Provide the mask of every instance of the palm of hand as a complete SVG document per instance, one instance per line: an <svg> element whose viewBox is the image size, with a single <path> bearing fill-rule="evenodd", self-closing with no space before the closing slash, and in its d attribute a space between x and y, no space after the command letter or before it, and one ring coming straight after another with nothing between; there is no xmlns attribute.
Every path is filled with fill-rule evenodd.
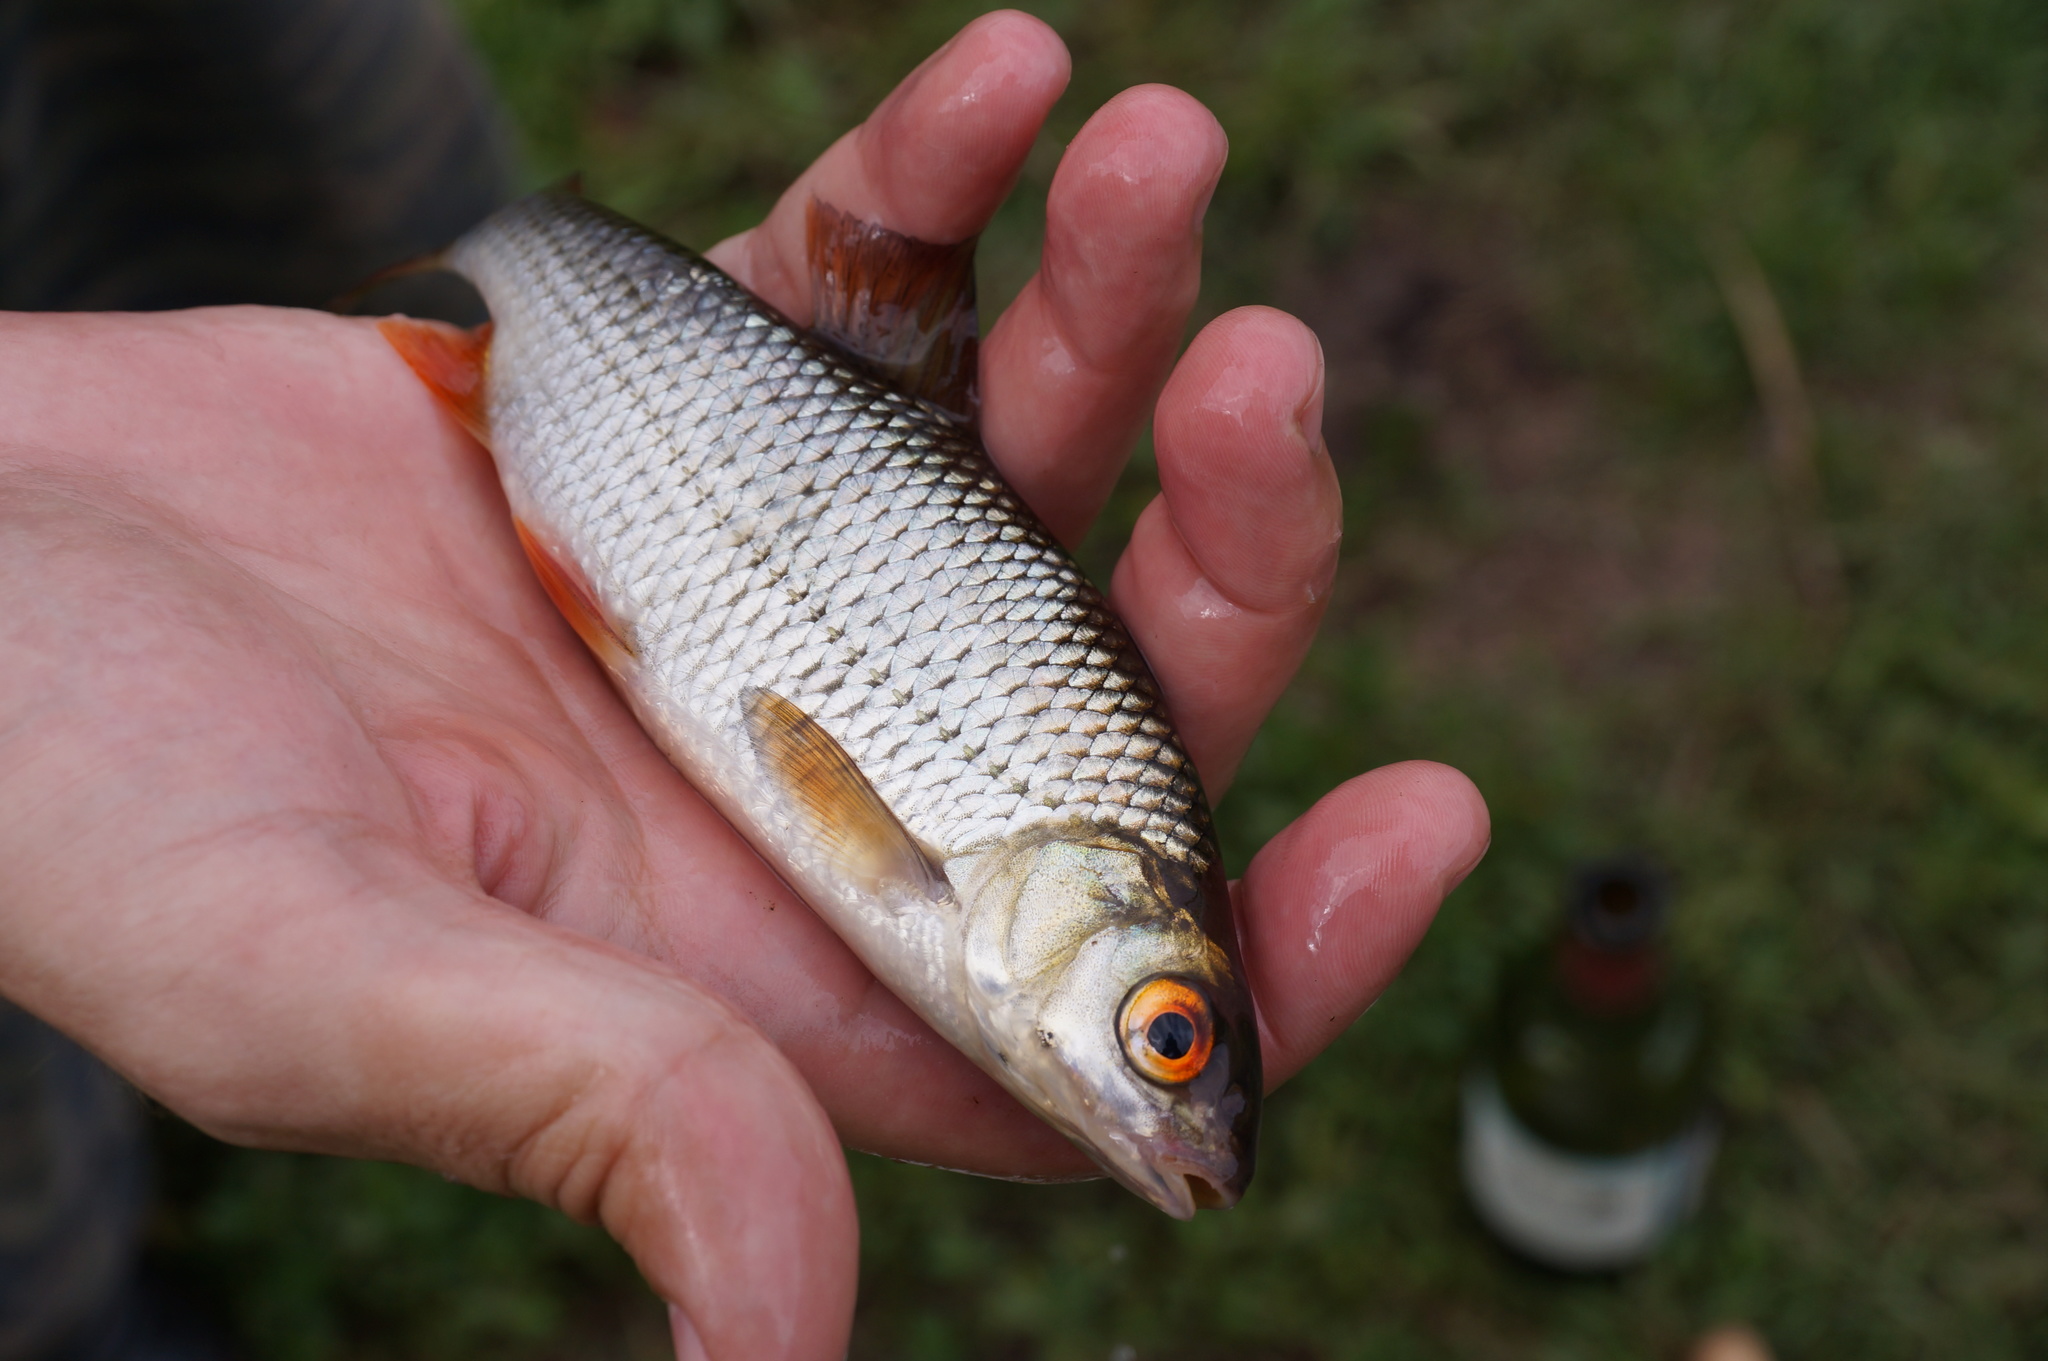
<svg viewBox="0 0 2048 1361"><path fill-rule="evenodd" d="M0 705L0 848L17 871L1 930L0 989L82 1037L172 1107L228 1138L413 1160L602 1219L689 1319L683 1344L733 1356L837 1355L853 1288L853 1213L832 1135L886 1153L1009 1175L1081 1175L1087 1163L912 1017L657 754L530 579L485 457L444 418L369 325L308 314L236 310L149 318L18 319L1 326L0 556L10 591ZM1205 330L1165 390L1156 423L1166 497L1142 519L1113 594L1159 674L1214 796L1309 639L1330 566L1335 486L1316 434L1321 362L1298 323L1255 311ZM1055 529L1071 535L1092 516L1171 357L1193 294L1201 208L1221 161L1220 134L1185 96L1142 89L1111 103L1074 142L1054 189L1045 268L984 349L985 431L1006 473ZM1484 843L1484 816L1467 784L1440 768L1407 765L1353 780L1261 853L1240 893L1240 917L1273 1080L1298 1068L1378 992ZM801 210L813 194L917 236L958 240L993 211L1065 74L1057 42L1029 20L999 15L971 27L804 177L765 225L713 257L800 319Z"/></svg>

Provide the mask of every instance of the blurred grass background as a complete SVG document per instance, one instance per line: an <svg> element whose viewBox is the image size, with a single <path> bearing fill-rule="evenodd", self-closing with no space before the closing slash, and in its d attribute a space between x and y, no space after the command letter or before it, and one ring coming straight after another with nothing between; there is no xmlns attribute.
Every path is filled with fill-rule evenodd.
<svg viewBox="0 0 2048 1361"><path fill-rule="evenodd" d="M1325 637L1219 811L1236 862L1332 784L1373 763L1426 755L1470 772L1494 809L1495 845L1383 1002L1271 1104L1259 1183L1241 1208L1180 1226L1107 1186L1015 1187L854 1158L866 1245L856 1357L1069 1359L1668 1358L1712 1322L1750 1319L1787 1358L2021 1357L2048 1354L2048 500L2047 8L2029 0L1092 0L1032 5L1073 47L1076 78L983 251L990 316L1030 273L1042 200L1062 143L1103 98L1142 80L1180 84L1218 112L1234 150L1210 217L1203 316L1252 300L1292 306L1320 330L1330 358L1329 437L1347 488L1346 561ZM1577 1283L1534 1275L1491 1248L1462 1204L1455 1178L1455 1084L1499 961L1548 926L1568 866L1623 844L1653 850L1681 873L1680 947L1722 998L1727 1143L1706 1212L1648 1267L1618 1279ZM593 1231L402 1168L226 1151L167 1121L157 1260L217 1303L252 1358L661 1357L666 1328L622 1257ZM701 246L753 221L798 170L976 10L952 0L458 0L542 182L579 167L591 193ZM1142 450L1086 556L1100 572L1151 486Z"/></svg>

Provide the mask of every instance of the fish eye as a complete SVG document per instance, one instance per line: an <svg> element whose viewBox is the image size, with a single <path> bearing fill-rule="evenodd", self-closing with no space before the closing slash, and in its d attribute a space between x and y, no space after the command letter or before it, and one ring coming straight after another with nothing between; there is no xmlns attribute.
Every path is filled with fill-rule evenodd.
<svg viewBox="0 0 2048 1361"><path fill-rule="evenodd" d="M1123 1047L1129 1060L1142 1076L1158 1083L1176 1085L1190 1081L1204 1070L1213 1048L1213 1021L1210 1006L1202 993L1186 981L1171 977L1154 977L1134 988L1124 1004L1120 1025Z"/></svg>

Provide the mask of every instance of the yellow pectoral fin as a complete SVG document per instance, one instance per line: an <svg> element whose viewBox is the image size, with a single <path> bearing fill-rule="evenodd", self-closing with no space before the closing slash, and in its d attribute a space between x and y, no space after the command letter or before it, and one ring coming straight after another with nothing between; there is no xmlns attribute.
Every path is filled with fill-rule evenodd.
<svg viewBox="0 0 2048 1361"><path fill-rule="evenodd" d="M895 885L938 900L951 893L943 871L899 820L841 746L819 724L794 703L764 688L746 690L742 698L755 750L770 780L782 790L840 873L872 895Z"/></svg>

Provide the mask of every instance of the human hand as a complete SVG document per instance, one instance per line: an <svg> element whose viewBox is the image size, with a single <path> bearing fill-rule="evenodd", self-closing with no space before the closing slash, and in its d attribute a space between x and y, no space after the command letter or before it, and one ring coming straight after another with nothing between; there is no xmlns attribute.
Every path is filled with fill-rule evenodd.
<svg viewBox="0 0 2048 1361"><path fill-rule="evenodd" d="M1067 149L1050 189L1042 267L986 337L981 352L981 435L1006 477L1060 538L1076 541L1101 509L1151 408L1162 494L1142 513L1109 592L1156 674L1212 802L1221 798L1258 726L1307 653L1335 572L1342 511L1336 477L1320 433L1324 370L1318 341L1298 320L1268 308L1243 308L1215 320L1173 361L1199 287L1202 217L1225 163L1226 137L1210 113L1184 92L1153 85L1123 92L1092 117ZM1469 780L1443 766L1416 761L1369 773L1332 792L1255 857L1235 895L1271 1087L1293 1074L1363 1011L1403 963L1444 897L1476 863L1488 841L1486 809ZM1068 53L1050 28L1018 12L999 12L972 22L796 181L760 226L713 246L708 257L800 323L811 317L805 217L812 198L914 238L947 244L977 235L1006 196L1069 72ZM1077 1152L1037 1121L1021 1122L994 1086L943 1045L905 1103L897 1086L870 1087L871 1071L833 1068L838 1034L807 1064L802 1040L778 1033L855 1145L997 1174L1087 1172ZM868 994L891 1033L906 1013L878 987Z"/></svg>
<svg viewBox="0 0 2048 1361"><path fill-rule="evenodd" d="M80 1037L175 1111L238 1141L408 1160L603 1221L689 1321L678 1332L686 1356L825 1358L842 1350L855 1273L853 1207L824 1107L848 1142L887 1153L1011 1175L1079 1175L1086 1161L912 1017L659 757L529 577L488 467L366 323L248 309L142 318L12 318L0 327L0 763L0 990ZM1214 795L1307 643L1332 566L1336 487L1319 443L1320 355L1298 323L1261 310L1224 318L1199 337L1166 388L1156 423L1165 499L1146 513L1113 585L1119 608L1151 659ZM1200 207L1221 165L1221 133L1184 95L1142 89L1114 101L1074 142L1052 195L1046 269L984 346L984 429L997 460L1055 529L1072 537L1094 512L1167 369L1195 290ZM1408 764L1352 780L1260 853L1241 887L1239 916L1272 1079L1294 1071L1376 995L1485 842L1484 813L1468 783L1439 767ZM978 21L807 175L766 225L717 256L785 309L802 314L800 213L810 194L927 240L970 235L995 206L1065 76L1065 53L1035 21L1005 14Z"/></svg>

